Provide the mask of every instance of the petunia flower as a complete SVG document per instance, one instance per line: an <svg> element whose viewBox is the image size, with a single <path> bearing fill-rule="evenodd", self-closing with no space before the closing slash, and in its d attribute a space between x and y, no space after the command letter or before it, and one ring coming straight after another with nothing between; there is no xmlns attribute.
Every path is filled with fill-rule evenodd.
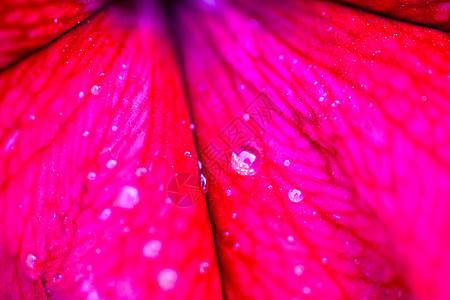
<svg viewBox="0 0 450 300"><path fill-rule="evenodd" d="M450 88L450 4L446 1L363 1L187 0L183 1L3 0L0 4L0 299L450 299Z"/></svg>

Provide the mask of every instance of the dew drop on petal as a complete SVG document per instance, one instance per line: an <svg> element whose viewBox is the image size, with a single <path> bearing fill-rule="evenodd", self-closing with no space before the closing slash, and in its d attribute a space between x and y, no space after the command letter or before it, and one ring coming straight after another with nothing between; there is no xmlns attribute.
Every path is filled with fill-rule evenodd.
<svg viewBox="0 0 450 300"><path fill-rule="evenodd" d="M113 159L112 159L108 161L106 165L107 168L110 169L114 168L117 164L117 161Z"/></svg>
<svg viewBox="0 0 450 300"><path fill-rule="evenodd" d="M162 243L158 240L151 240L147 242L142 249L142 252L145 257L150 258L155 258L159 256L160 251L162 247Z"/></svg>
<svg viewBox="0 0 450 300"><path fill-rule="evenodd" d="M89 135L89 131L84 131L82 135L84 136L82 137L88 137Z"/></svg>
<svg viewBox="0 0 450 300"><path fill-rule="evenodd" d="M189 151L185 151L187 152L184 152L184 156L187 157L192 157L192 155Z"/></svg>
<svg viewBox="0 0 450 300"><path fill-rule="evenodd" d="M96 173L92 172L89 172L87 176L87 178L90 182L91 181L95 180L96 176Z"/></svg>
<svg viewBox="0 0 450 300"><path fill-rule="evenodd" d="M290 236L287 237L287 239L289 242L293 242L294 241L294 237L290 235Z"/></svg>
<svg viewBox="0 0 450 300"><path fill-rule="evenodd" d="M91 93L94 95L99 95L101 88L100 86L96 85L95 85L91 87Z"/></svg>
<svg viewBox="0 0 450 300"><path fill-rule="evenodd" d="M285 166L289 166L290 165L290 161L289 160L285 160L284 163Z"/></svg>
<svg viewBox="0 0 450 300"><path fill-rule="evenodd" d="M114 203L114 205L125 209L133 209L139 202L139 195L138 191L135 187L129 186L124 186L121 190Z"/></svg>
<svg viewBox="0 0 450 300"><path fill-rule="evenodd" d="M117 126L113 126L112 125L111 130L115 132L116 130L117 132L118 128Z"/></svg>
<svg viewBox="0 0 450 300"><path fill-rule="evenodd" d="M35 255L31 253L29 254L28 254L26 258L25 263L29 268L34 269L35 267L36 261L37 259Z"/></svg>
<svg viewBox="0 0 450 300"><path fill-rule="evenodd" d="M301 202L304 198L304 196L302 192L300 190L296 189L293 189L289 190L288 194L290 201L294 202L295 203Z"/></svg>
<svg viewBox="0 0 450 300"><path fill-rule="evenodd" d="M225 196L230 196L231 194L231 190L229 189L227 189L225 194L227 195Z"/></svg>
<svg viewBox="0 0 450 300"><path fill-rule="evenodd" d="M205 193L207 192L206 179L204 175L202 174L200 174L200 181L203 192Z"/></svg>
<svg viewBox="0 0 450 300"><path fill-rule="evenodd" d="M84 96L84 92L80 91L78 95L79 98L83 98Z"/></svg>
<svg viewBox="0 0 450 300"><path fill-rule="evenodd" d="M176 271L172 269L164 269L159 272L157 279L158 283L158 284L162 290L167 291L173 289L175 285L178 278L178 275Z"/></svg>
<svg viewBox="0 0 450 300"><path fill-rule="evenodd" d="M299 276L303 274L304 270L304 267L301 265L297 265L294 267L294 271L295 275Z"/></svg>
<svg viewBox="0 0 450 300"><path fill-rule="evenodd" d="M257 173L261 169L262 161L261 155L259 151L254 148L248 146L244 146L233 152L231 156L231 166L234 171L238 174L244 176L251 176Z"/></svg>
<svg viewBox="0 0 450 300"><path fill-rule="evenodd" d="M53 279L54 284L55 283L57 283L61 282L62 278L62 275L58 273L58 274L55 275Z"/></svg>
<svg viewBox="0 0 450 300"><path fill-rule="evenodd" d="M208 262L201 262L199 265L199 273L202 274L206 274L210 266Z"/></svg>
<svg viewBox="0 0 450 300"><path fill-rule="evenodd" d="M246 112L243 116L243 118L245 121L249 121L250 119L250 115L247 113Z"/></svg>
<svg viewBox="0 0 450 300"><path fill-rule="evenodd" d="M306 295L310 294L311 292L311 288L310 288L306 286L304 288L303 286L302 292Z"/></svg>
<svg viewBox="0 0 450 300"><path fill-rule="evenodd" d="M100 213L99 218L104 221L109 219L111 215L112 212L110 208L106 208Z"/></svg>

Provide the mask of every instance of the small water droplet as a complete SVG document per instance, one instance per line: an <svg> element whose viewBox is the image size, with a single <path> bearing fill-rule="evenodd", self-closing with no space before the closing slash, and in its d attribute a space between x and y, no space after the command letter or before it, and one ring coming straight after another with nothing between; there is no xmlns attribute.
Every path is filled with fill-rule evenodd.
<svg viewBox="0 0 450 300"><path fill-rule="evenodd" d="M292 236L288 236L287 239L289 242L293 242L294 241L294 237Z"/></svg>
<svg viewBox="0 0 450 300"><path fill-rule="evenodd" d="M327 263L327 258L325 257L324 256L321 260L322 263L325 264Z"/></svg>
<svg viewBox="0 0 450 300"><path fill-rule="evenodd" d="M164 269L159 272L157 279L158 283L158 284L163 291L167 291L173 289L175 285L178 278L178 275L176 271L172 269Z"/></svg>
<svg viewBox="0 0 450 300"><path fill-rule="evenodd" d="M187 157L192 157L192 155L189 151L185 151L187 152L184 152L184 156Z"/></svg>
<svg viewBox="0 0 450 300"><path fill-rule="evenodd" d="M203 192L206 193L207 191L207 185L205 176L202 174L200 174L200 181Z"/></svg>
<svg viewBox="0 0 450 300"><path fill-rule="evenodd" d="M27 255L26 260L25 262L28 267L32 269L36 268L35 267L36 261L37 259L35 255L31 253Z"/></svg>
<svg viewBox="0 0 450 300"><path fill-rule="evenodd" d="M273 189L273 187L274 186L270 185L269 184L268 189Z"/></svg>
<svg viewBox="0 0 450 300"><path fill-rule="evenodd" d="M82 136L83 134L83 137L85 137L89 136L89 131L84 131L86 132L83 132Z"/></svg>
<svg viewBox="0 0 450 300"><path fill-rule="evenodd" d="M92 172L89 172L87 176L87 179L91 181L95 180L96 176L96 173Z"/></svg>
<svg viewBox="0 0 450 300"><path fill-rule="evenodd" d="M289 166L290 165L290 161L289 160L285 160L284 163L285 166Z"/></svg>
<svg viewBox="0 0 450 300"><path fill-rule="evenodd" d="M114 203L114 205L125 209L133 209L139 202L139 195L138 191L135 187L129 186L124 186L121 190Z"/></svg>
<svg viewBox="0 0 450 300"><path fill-rule="evenodd" d="M193 130L195 129L195 126L192 122L190 125L190 129Z"/></svg>
<svg viewBox="0 0 450 300"><path fill-rule="evenodd" d="M62 278L62 275L58 273L58 274L55 275L53 279L54 284L55 283L57 283L61 282Z"/></svg>
<svg viewBox="0 0 450 300"><path fill-rule="evenodd" d="M210 266L208 262L201 262L199 266L199 273L202 274L206 274Z"/></svg>
<svg viewBox="0 0 450 300"><path fill-rule="evenodd" d="M115 132L116 130L117 132L118 128L117 126L113 126L112 125L111 130Z"/></svg>
<svg viewBox="0 0 450 300"><path fill-rule="evenodd" d="M257 173L260 169L262 165L262 160L260 152L256 149L252 147L247 146L243 146L237 150L232 153L231 158L231 166L237 174L244 176L251 176Z"/></svg>
<svg viewBox="0 0 450 300"><path fill-rule="evenodd" d="M100 86L94 85L93 87L92 85L91 92L94 96L95 95L99 95L101 88Z"/></svg>
<svg viewBox="0 0 450 300"><path fill-rule="evenodd" d="M144 246L142 250L143 255L146 257L151 258L155 258L159 256L160 251L162 247L162 243L158 240L149 240Z"/></svg>
<svg viewBox="0 0 450 300"><path fill-rule="evenodd" d="M127 66L124 64L122 64L122 68L125 69Z"/></svg>
<svg viewBox="0 0 450 300"><path fill-rule="evenodd" d="M232 213L231 217L232 219L236 219L237 215L237 213Z"/></svg>
<svg viewBox="0 0 450 300"><path fill-rule="evenodd" d="M230 236L230 232L226 231L223 233L224 237L229 237Z"/></svg>
<svg viewBox="0 0 450 300"><path fill-rule="evenodd" d="M233 250L236 251L240 248L240 244L239 243L235 243L233 246Z"/></svg>
<svg viewBox="0 0 450 300"><path fill-rule="evenodd" d="M303 286L302 292L306 295L311 293L311 288L310 288L306 286L304 288Z"/></svg>
<svg viewBox="0 0 450 300"><path fill-rule="evenodd" d="M136 175L137 177L141 177L143 174L147 173L147 168L143 167L141 167L136 170Z"/></svg>
<svg viewBox="0 0 450 300"><path fill-rule="evenodd" d="M230 196L231 195L231 191L232 190L228 189L226 191L226 196Z"/></svg>
<svg viewBox="0 0 450 300"><path fill-rule="evenodd" d="M297 265L294 267L294 271L295 275L299 276L303 274L304 270L304 267L301 265Z"/></svg>
<svg viewBox="0 0 450 300"><path fill-rule="evenodd" d="M250 119L250 115L247 113L246 112L243 116L243 118L245 121L249 121Z"/></svg>
<svg viewBox="0 0 450 300"><path fill-rule="evenodd" d="M56 17L54 20L54 23L57 23L58 21L58 19Z"/></svg>
<svg viewBox="0 0 450 300"><path fill-rule="evenodd" d="M35 120L36 117L33 115L31 115L29 116L30 120Z"/></svg>
<svg viewBox="0 0 450 300"><path fill-rule="evenodd" d="M110 217L112 212L110 208L106 208L100 213L99 217L100 219L106 221L104 220L108 220Z"/></svg>
<svg viewBox="0 0 450 300"><path fill-rule="evenodd" d="M359 264L360 266L360 261L356 258L352 261L354 261L354 264L358 266Z"/></svg>
<svg viewBox="0 0 450 300"><path fill-rule="evenodd" d="M83 98L84 96L84 92L80 91L78 95L79 98Z"/></svg>
<svg viewBox="0 0 450 300"><path fill-rule="evenodd" d="M304 198L304 196L302 192L300 190L296 189L290 189L288 193L288 194L290 201L294 202L295 203L301 202Z"/></svg>
<svg viewBox="0 0 450 300"><path fill-rule="evenodd" d="M112 159L108 161L106 165L107 167L107 168L111 169L115 167L117 165L117 161L113 159Z"/></svg>

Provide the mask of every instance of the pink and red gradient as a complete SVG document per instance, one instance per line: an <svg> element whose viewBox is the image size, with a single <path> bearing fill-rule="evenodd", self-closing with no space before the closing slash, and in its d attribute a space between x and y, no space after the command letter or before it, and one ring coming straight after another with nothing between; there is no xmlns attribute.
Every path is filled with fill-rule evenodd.
<svg viewBox="0 0 450 300"><path fill-rule="evenodd" d="M387 1L344 1L353 4L313 0L280 1L220 0L199 2L187 1L164 6L156 2L58 1L6 1L0 4L0 299L450 299L450 66L449 3L445 1L403 1L398 5ZM179 173L199 179L194 202L192 206L174 206L168 186ZM197 194L206 180L207 195Z"/></svg>

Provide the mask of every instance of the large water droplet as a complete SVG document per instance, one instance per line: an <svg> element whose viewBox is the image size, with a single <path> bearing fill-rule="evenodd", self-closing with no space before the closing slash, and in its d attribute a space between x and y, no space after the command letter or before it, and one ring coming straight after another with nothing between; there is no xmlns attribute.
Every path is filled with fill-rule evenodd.
<svg viewBox="0 0 450 300"><path fill-rule="evenodd" d="M139 202L139 195L138 191L135 187L129 186L124 186L121 190L114 203L115 206L118 206L125 209L133 209Z"/></svg>
<svg viewBox="0 0 450 300"><path fill-rule="evenodd" d="M159 272L157 279L159 285L162 290L167 291L173 289L175 285L178 278L178 276L177 272L172 269L164 269Z"/></svg>
<svg viewBox="0 0 450 300"><path fill-rule="evenodd" d="M151 258L155 258L159 256L159 253L162 247L162 243L158 240L149 240L144 246L142 250L143 255L146 257Z"/></svg>
<svg viewBox="0 0 450 300"><path fill-rule="evenodd" d="M248 146L243 146L237 150L232 153L231 158L231 166L234 171L240 175L245 176L250 176L255 174L261 169L262 161L261 153L256 149L252 147Z"/></svg>
<svg viewBox="0 0 450 300"><path fill-rule="evenodd" d="M300 190L296 189L291 189L288 194L290 201L294 202L295 203L301 202L304 198L304 195Z"/></svg>

